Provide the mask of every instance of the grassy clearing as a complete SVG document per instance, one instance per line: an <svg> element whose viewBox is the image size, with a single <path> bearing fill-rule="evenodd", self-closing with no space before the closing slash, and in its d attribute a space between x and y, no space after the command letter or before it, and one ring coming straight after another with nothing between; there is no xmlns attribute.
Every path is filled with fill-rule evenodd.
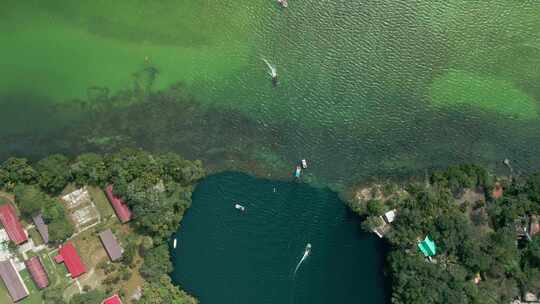
<svg viewBox="0 0 540 304"><path fill-rule="evenodd" d="M114 211L109 202L103 190L97 187L89 186L87 188L90 195L100 213L102 218L107 218L111 217L114 213Z"/></svg>
<svg viewBox="0 0 540 304"><path fill-rule="evenodd" d="M43 240L40 235L36 228L32 228L27 231L29 236L33 241L36 246L42 245L43 244Z"/></svg>
<svg viewBox="0 0 540 304"><path fill-rule="evenodd" d="M17 303L26 304L40 304L42 303L41 292L39 291L31 278L30 273L26 269L22 271L21 270L20 274L30 294L28 297Z"/></svg>
<svg viewBox="0 0 540 304"><path fill-rule="evenodd" d="M0 303L13 303L5 286L2 281L2 283L0 283Z"/></svg>

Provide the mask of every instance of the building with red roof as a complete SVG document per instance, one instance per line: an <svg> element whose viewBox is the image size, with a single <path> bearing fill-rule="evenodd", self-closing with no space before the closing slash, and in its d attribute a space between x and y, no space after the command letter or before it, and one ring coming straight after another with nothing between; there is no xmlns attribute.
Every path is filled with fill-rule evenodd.
<svg viewBox="0 0 540 304"><path fill-rule="evenodd" d="M28 238L17 216L15 209L12 204L8 204L0 205L0 221L5 229L9 237L14 243L18 245L27 241Z"/></svg>
<svg viewBox="0 0 540 304"><path fill-rule="evenodd" d="M114 195L113 190L113 185L108 185L106 188L106 194L119 219L122 223L125 223L131 220L132 215L131 211L125 202L119 198Z"/></svg>
<svg viewBox="0 0 540 304"><path fill-rule="evenodd" d="M72 243L68 242L61 246L59 250L59 254L55 258L56 263L64 263L73 280L86 272L86 268Z"/></svg>
<svg viewBox="0 0 540 304"><path fill-rule="evenodd" d="M106 299L101 303L103 304L122 304L122 302L119 296L115 294L115 295L112 296Z"/></svg>
<svg viewBox="0 0 540 304"><path fill-rule="evenodd" d="M47 273L44 268L38 256L35 256L30 259L24 262L33 280L38 288L41 289L46 288L49 284Z"/></svg>

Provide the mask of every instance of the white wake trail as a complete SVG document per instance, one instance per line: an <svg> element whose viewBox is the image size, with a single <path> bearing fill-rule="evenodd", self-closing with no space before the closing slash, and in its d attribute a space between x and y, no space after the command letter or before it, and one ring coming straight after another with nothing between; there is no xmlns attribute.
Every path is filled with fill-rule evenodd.
<svg viewBox="0 0 540 304"><path fill-rule="evenodd" d="M301 259L297 265L293 274L293 276L296 276L296 274L302 264L310 254L311 250L311 246L312 247L310 243L309 242L306 246L304 253Z"/></svg>

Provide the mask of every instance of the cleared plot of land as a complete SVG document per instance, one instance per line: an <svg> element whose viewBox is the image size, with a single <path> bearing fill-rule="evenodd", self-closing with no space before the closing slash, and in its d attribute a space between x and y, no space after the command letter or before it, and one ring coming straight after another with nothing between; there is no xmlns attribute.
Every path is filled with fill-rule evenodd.
<svg viewBox="0 0 540 304"><path fill-rule="evenodd" d="M99 187L88 186L87 189L90 195L101 215L102 220L103 219L108 218L114 215L114 211L102 189L98 188Z"/></svg>
<svg viewBox="0 0 540 304"><path fill-rule="evenodd" d="M36 229L37 228L32 228L28 230L27 231L29 236L32 240L35 246L38 246L43 244L43 240Z"/></svg>
<svg viewBox="0 0 540 304"><path fill-rule="evenodd" d="M13 303L3 282L0 282L0 303Z"/></svg>
<svg viewBox="0 0 540 304"><path fill-rule="evenodd" d="M86 187L82 187L84 188L77 189L64 195L61 197L67 208L69 210L70 216L75 226L77 232L81 232L95 224L99 223L101 219L100 214L93 201L91 196Z"/></svg>

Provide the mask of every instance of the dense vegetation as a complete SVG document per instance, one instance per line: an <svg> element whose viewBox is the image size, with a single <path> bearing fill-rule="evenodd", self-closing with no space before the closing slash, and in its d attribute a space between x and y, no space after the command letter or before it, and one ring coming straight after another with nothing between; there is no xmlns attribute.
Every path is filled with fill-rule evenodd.
<svg viewBox="0 0 540 304"><path fill-rule="evenodd" d="M392 282L392 303L508 303L514 299L522 298L528 291L537 294L540 290L540 234L531 236L528 226L540 212L540 173L529 177L497 178L480 167L464 165L433 173L429 181L420 183L413 182L407 185L401 195L383 195L366 202L353 204L356 211L368 216L363 227L370 229L376 224L375 218L389 208L397 208L397 216L385 236L392 247L388 257L388 267ZM417 242L428 234L437 244L437 254L431 262L421 254L417 247ZM504 188L503 196L496 198L492 197L494 185ZM467 198L481 198L470 202Z"/></svg>
<svg viewBox="0 0 540 304"><path fill-rule="evenodd" d="M119 268L118 275L107 279L106 286L131 277L130 267L134 267L134 257L138 252L144 260L140 270L141 276L146 280L139 303L196 303L196 300L172 284L168 273L172 271L168 247L165 242L178 227L184 213L191 203L191 195L196 184L205 174L200 161L189 161L174 153L154 155L141 150L125 149L113 154L103 155L91 153L83 154L73 159L57 154L42 159L33 166L24 158L10 158L0 165L0 188L15 193L16 203L23 218L27 219L41 212L44 219L48 224L51 241L61 242L73 234L72 224L68 219L65 207L54 198L70 183L80 186L87 185L102 187L113 183L115 195L122 197L133 211L133 219L130 223L135 229L138 235L129 237L125 249L122 266L98 265L106 272L113 268ZM96 303L102 300L105 294L102 290L93 290L72 298L70 302L78 304ZM61 292L51 287L51 291L44 292L43 297L46 302L62 303Z"/></svg>

